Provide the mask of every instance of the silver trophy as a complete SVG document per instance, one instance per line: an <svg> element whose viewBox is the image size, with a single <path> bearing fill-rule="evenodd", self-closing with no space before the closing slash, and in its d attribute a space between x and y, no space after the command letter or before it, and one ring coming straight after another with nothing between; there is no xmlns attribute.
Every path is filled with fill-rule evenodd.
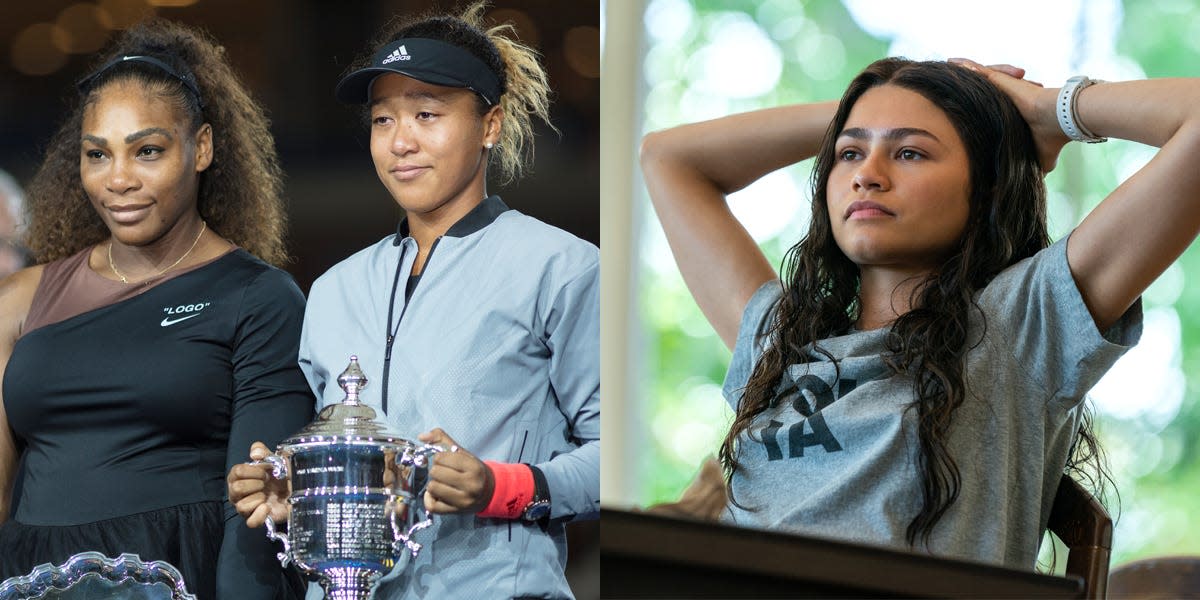
<svg viewBox="0 0 1200 600"><path fill-rule="evenodd" d="M416 512L425 512L413 483L417 472L440 447L415 444L387 430L377 421L374 409L359 402L359 393L368 382L353 355L347 368L336 380L347 396L341 403L325 407L311 424L282 442L275 453L254 464L271 463L273 478L291 480L289 531L279 533L270 517L266 519L267 536L282 543L284 550L277 555L284 567L293 562L308 577L319 582L329 600L366 600L378 579L408 550L415 557L422 546L412 539L414 533L433 524L428 515L418 521Z"/></svg>
<svg viewBox="0 0 1200 600"><path fill-rule="evenodd" d="M109 558L99 552L89 551L73 555L64 564L56 566L50 563L40 565L27 575L8 579L0 583L0 600L94 600L98 599L127 600L196 600L195 596L187 592L182 576L175 567L164 561L143 562L138 555L125 553L115 558Z"/></svg>

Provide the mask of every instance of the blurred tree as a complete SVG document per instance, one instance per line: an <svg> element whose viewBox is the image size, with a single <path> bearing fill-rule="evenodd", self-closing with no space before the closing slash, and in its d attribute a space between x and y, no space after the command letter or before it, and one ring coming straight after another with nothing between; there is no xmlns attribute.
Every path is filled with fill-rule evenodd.
<svg viewBox="0 0 1200 600"><path fill-rule="evenodd" d="M646 131L762 107L838 98L853 75L868 63L887 54L890 42L867 34L838 0L653 0L646 11ZM1200 488L1200 461L1196 433L1200 428L1200 251L1194 247L1145 294L1148 334L1179 329L1163 348L1178 348L1178 355L1150 356L1163 382L1138 381L1145 372L1124 375L1133 385L1113 385L1098 402L1098 431L1106 448L1119 494L1105 497L1117 522L1113 564L1151 555L1200 552L1200 518L1192 514ZM642 464L630 466L643 481L639 504L675 500L706 456L715 454L733 416L719 391L730 355L699 311L679 275L648 202L642 202L646 225L640 247L639 303L643 321L646 362L642 396L649 402L648 445ZM1146 76L1193 74L1200 59L1200 9L1191 2L1126 2L1117 45L1119 53ZM1049 179L1052 236L1065 236L1084 214L1153 154L1143 146L1116 141L1097 147L1070 146ZM804 163L772 175L731 197L731 205L775 265L807 225L810 164ZM1181 373L1186 377L1181 402L1169 380ZM781 206L791 210L790 220L780 222Z"/></svg>

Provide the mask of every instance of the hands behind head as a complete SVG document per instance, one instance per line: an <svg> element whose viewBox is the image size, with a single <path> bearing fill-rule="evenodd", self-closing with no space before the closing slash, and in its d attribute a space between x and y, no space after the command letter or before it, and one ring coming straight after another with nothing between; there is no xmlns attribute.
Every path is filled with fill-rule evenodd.
<svg viewBox="0 0 1200 600"><path fill-rule="evenodd" d="M486 508L494 493L495 481L491 469L475 456L463 449L442 429L436 428L417 437L421 442L443 446L449 450L434 455L429 470L429 480L425 490L424 498L425 508L431 512L444 514L459 513L475 514Z"/></svg>
<svg viewBox="0 0 1200 600"><path fill-rule="evenodd" d="M276 479L271 476L272 465L268 463L262 464L238 464L233 467L227 477L227 488L230 501L242 517L246 519L247 526L255 528L263 525L268 513L276 523L287 522L290 512L290 506L287 501L290 494L289 481ZM256 442L251 446L250 455L251 461L260 461L270 454L270 450L261 442Z"/></svg>
<svg viewBox="0 0 1200 600"><path fill-rule="evenodd" d="M1003 64L985 66L965 58L950 58L949 62L979 73L1003 91L1012 100L1031 129L1037 147L1039 162L1044 173L1049 173L1055 166L1060 152L1069 139L1060 128L1053 105L1057 98L1057 89L1044 89L1041 83L1024 80L1025 70L1019 67Z"/></svg>

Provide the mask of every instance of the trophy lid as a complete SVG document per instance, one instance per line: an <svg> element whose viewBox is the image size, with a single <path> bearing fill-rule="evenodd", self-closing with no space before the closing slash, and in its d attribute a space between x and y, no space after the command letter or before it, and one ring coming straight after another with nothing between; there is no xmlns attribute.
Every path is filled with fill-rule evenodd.
<svg viewBox="0 0 1200 600"><path fill-rule="evenodd" d="M409 444L402 436L387 429L386 425L378 420L376 410L360 402L359 392L366 387L368 381L361 369L356 355L352 355L348 366L336 380L347 396L339 403L325 406L311 423L279 445L284 448L317 442L344 442L385 445Z"/></svg>

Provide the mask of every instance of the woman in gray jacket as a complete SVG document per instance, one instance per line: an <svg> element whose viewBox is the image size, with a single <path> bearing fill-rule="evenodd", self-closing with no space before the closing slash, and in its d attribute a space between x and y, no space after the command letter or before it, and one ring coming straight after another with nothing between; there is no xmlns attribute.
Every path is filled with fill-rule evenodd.
<svg viewBox="0 0 1200 600"><path fill-rule="evenodd" d="M595 246L507 207L499 197L485 193L487 167L493 163L504 180L515 180L532 151L532 118L548 121L548 81L534 51L507 36L511 26L484 28L480 17L485 5L476 3L461 16L438 16L390 28L336 88L340 101L369 106L372 156L379 178L406 215L396 232L335 266L313 284L301 342L300 364L322 406L343 399L335 380L353 353L374 383L361 396L397 430L451 450L435 457L424 499L429 511L440 514L434 527L416 535L425 548L411 564L402 560L375 593L382 598L463 597L571 597L565 577L565 521L599 513L599 466L598 251ZM250 526L287 518L286 490L266 478L263 467L241 465L230 471L230 496ZM267 448L256 445L251 457L265 456Z"/></svg>

